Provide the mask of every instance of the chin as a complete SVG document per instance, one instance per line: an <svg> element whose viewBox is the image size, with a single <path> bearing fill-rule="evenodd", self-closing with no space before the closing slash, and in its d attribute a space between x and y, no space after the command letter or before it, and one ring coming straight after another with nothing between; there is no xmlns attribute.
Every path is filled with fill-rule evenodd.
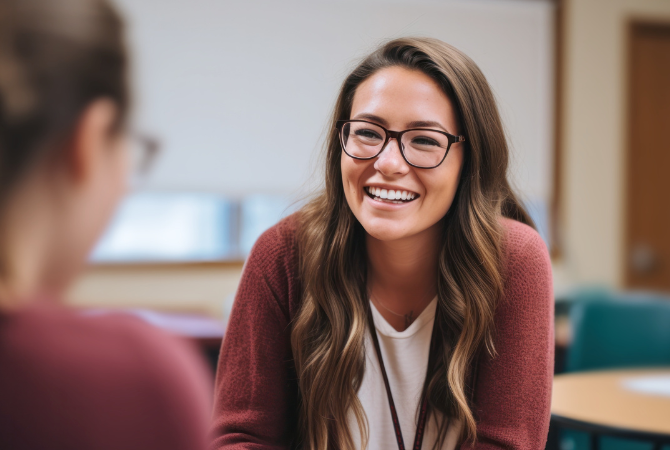
<svg viewBox="0 0 670 450"><path fill-rule="evenodd" d="M367 233L374 238L381 241L392 241L404 238L409 236L406 227L402 227L402 225L397 223L387 223L391 221L380 219L375 219L371 220L367 220L359 221Z"/></svg>

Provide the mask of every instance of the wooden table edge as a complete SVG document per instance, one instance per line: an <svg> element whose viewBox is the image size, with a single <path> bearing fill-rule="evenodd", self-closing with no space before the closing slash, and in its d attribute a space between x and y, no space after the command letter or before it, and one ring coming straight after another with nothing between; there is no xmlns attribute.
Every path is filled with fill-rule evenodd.
<svg viewBox="0 0 670 450"><path fill-rule="evenodd" d="M656 443L670 444L670 434L639 430L635 430L608 425L574 419L563 416L555 413L551 413L551 421L559 426L571 429L626 439L649 441Z"/></svg>

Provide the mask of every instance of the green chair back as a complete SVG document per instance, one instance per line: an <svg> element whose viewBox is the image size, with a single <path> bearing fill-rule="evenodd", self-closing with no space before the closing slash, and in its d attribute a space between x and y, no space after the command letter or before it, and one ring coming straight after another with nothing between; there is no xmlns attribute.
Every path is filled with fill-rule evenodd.
<svg viewBox="0 0 670 450"><path fill-rule="evenodd" d="M654 294L634 293L614 293L606 291L590 291L576 297L570 311L571 323L573 327L573 342L567 353L566 368L567 372L615 368L642 367L670 365L670 298Z"/></svg>
<svg viewBox="0 0 670 450"><path fill-rule="evenodd" d="M566 372L618 368L647 367L663 365L670 365L670 298L654 294L634 293L615 293L604 290L587 290L571 296L570 319L573 329L573 341L567 353L566 362ZM588 434L573 430L562 430L560 436L561 450L590 450L590 442ZM603 436L600 441L600 450L652 450L654 444ZM670 450L669 446L664 446L663 450Z"/></svg>

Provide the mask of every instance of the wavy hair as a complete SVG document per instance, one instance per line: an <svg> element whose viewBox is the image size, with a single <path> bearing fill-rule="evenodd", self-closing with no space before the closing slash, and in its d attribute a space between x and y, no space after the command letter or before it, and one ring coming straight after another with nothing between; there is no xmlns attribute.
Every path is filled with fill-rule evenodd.
<svg viewBox="0 0 670 450"><path fill-rule="evenodd" d="M397 66L420 71L435 80L455 107L462 132L466 137L463 165L454 201L443 219L438 267L438 304L435 322L438 339L434 366L429 368L425 385L430 411L438 426L437 448L445 441L450 417L463 423L459 440L476 442L477 430L476 419L471 406L476 361L483 350L494 358L494 312L503 292L501 215L532 225L532 221L515 196L507 179L508 147L494 96L483 74L472 60L454 47L435 39L423 38L401 38L384 44L362 61L344 81L337 99L326 144L325 190L301 210L298 236L300 274L304 288L302 304L293 324L291 339L301 399L300 440L306 448L321 450L329 448L354 449L354 442L347 424L347 413L352 410L358 424L364 449L369 436L367 419L357 395L365 368L364 346L368 309L365 231L350 209L345 198L340 165L341 147L335 127L335 121L349 119L356 88L380 69Z"/></svg>

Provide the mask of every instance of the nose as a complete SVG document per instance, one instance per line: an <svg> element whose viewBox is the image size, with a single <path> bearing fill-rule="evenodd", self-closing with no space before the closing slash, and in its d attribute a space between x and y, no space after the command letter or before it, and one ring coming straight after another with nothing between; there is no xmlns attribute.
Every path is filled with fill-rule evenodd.
<svg viewBox="0 0 670 450"><path fill-rule="evenodd" d="M376 160L374 166L376 170L387 176L406 174L409 170L409 166L404 159L401 153L398 140L394 138L391 138Z"/></svg>

